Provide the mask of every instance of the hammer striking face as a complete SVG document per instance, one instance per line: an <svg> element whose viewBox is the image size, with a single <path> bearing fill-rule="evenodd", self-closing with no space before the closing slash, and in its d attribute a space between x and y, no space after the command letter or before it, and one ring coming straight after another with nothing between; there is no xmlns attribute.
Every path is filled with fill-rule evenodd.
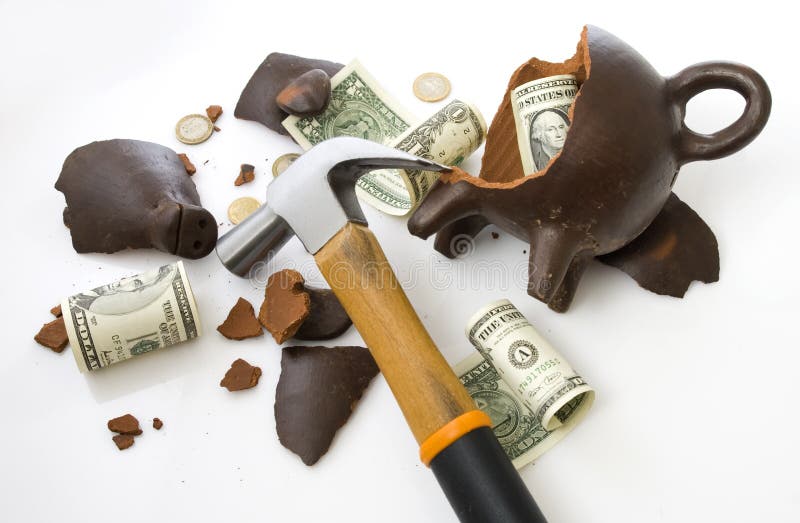
<svg viewBox="0 0 800 523"><path fill-rule="evenodd" d="M337 137L320 143L301 156L279 177L270 184L267 193L266 204L218 240L216 250L223 264L232 272L243 277L247 275L254 264L271 257L294 235L298 236L309 253L315 254L349 222L368 224L355 194L355 184L359 177L372 170L391 168L442 171L447 167L374 142L350 137Z"/></svg>

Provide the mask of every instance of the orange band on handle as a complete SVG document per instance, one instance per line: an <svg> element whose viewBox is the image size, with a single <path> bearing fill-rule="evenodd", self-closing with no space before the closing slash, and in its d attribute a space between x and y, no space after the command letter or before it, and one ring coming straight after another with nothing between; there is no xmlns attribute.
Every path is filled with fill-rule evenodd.
<svg viewBox="0 0 800 523"><path fill-rule="evenodd" d="M420 459L427 467L438 454L465 434L481 427L492 427L491 419L483 412L479 410L473 410L463 414L446 424L426 439L420 446Z"/></svg>

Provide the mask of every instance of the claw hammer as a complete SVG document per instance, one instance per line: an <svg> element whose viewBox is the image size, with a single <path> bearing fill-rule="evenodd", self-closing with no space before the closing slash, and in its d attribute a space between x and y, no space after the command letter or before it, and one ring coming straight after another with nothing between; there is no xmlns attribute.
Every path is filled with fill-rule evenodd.
<svg viewBox="0 0 800 523"><path fill-rule="evenodd" d="M492 432L490 418L479 410L431 339L397 280L377 240L369 229L354 190L359 176L376 169L392 168L443 171L448 167L372 142L352 137L338 137L321 142L301 156L269 185L265 205L218 240L216 251L222 263L233 273L245 278L256 263L268 260L295 234L314 257L318 267L360 333L391 389L420 448L420 458L433 472L460 521L466 523L545 523L545 519L530 493Z"/></svg>

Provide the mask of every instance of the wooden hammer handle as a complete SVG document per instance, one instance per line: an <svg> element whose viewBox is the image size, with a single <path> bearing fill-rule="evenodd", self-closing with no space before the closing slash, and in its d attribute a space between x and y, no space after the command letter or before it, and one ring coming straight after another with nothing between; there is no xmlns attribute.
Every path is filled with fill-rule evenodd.
<svg viewBox="0 0 800 523"><path fill-rule="evenodd" d="M433 342L407 298L375 237L367 227L349 222L314 257L323 275L347 312L374 357L393 393L418 443L422 444L438 431L459 417L476 410L475 404Z"/></svg>

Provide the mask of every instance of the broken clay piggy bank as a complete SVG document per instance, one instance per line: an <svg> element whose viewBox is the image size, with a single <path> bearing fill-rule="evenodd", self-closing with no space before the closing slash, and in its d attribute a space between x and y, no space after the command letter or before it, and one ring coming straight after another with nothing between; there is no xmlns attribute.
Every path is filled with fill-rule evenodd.
<svg viewBox="0 0 800 523"><path fill-rule="evenodd" d="M67 157L55 187L64 194L67 205L63 214L64 222L70 229L74 249L79 253L96 252L111 253L128 248L152 248L191 259L201 258L214 250L217 238L217 224L211 213L202 207L197 190L177 154L167 147L153 143L134 140L116 139L91 143L76 149Z"/></svg>
<svg viewBox="0 0 800 523"><path fill-rule="evenodd" d="M694 65L669 78L661 77L645 59L623 41L597 27L586 26L574 56L562 64L531 59L516 70L489 130L479 179L456 169L444 174L409 221L409 231L424 238L438 231L435 248L447 256L456 256L459 241L469 240L490 223L531 244L528 293L561 313L568 308L586 265L596 257L629 273L641 286L658 293L682 297L692 280L715 281L718 277L718 255L716 239L705 223L671 191L681 165L694 161L716 159L736 152L753 140L765 126L771 107L771 94L762 76L746 66L725 62L711 62ZM541 172L523 173L509 91L525 82L560 74L575 74L581 88L570 112L571 126L562 150ZM743 114L732 125L709 136L693 132L683 123L687 101L702 91L719 88L735 90L747 101Z"/></svg>

